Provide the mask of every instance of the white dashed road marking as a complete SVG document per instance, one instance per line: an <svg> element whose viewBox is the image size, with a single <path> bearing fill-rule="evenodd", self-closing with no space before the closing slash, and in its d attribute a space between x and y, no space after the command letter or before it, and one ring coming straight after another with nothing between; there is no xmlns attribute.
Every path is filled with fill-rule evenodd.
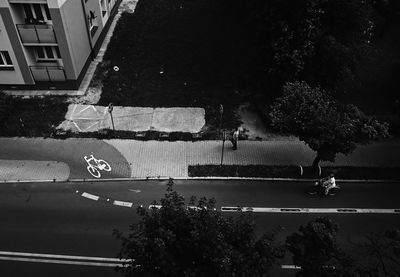
<svg viewBox="0 0 400 277"><path fill-rule="evenodd" d="M330 213L353 214L400 214L400 208L391 209L387 209L359 208L289 208L267 207L251 207L229 206L224 206L220 208L222 212L244 212L267 213ZM112 200L112 204L118 206L132 208L134 203L125 201ZM81 195L81 196L91 200L98 201L101 197L88 193L84 192ZM159 209L163 206L159 205L149 205L148 208L151 209ZM200 209L197 207L187 206L188 209ZM104 198L102 199L110 203L111 199L109 198ZM75 193L79 193L78 189ZM140 205L141 207L144 205Z"/></svg>
<svg viewBox="0 0 400 277"><path fill-rule="evenodd" d="M129 202L114 200L113 203L113 205L121 206L131 208L133 205L133 203Z"/></svg>
<svg viewBox="0 0 400 277"><path fill-rule="evenodd" d="M221 212L248 212L271 213L363 213L386 214L400 214L400 209L382 209L360 208L282 208L260 207L221 207Z"/></svg>
<svg viewBox="0 0 400 277"><path fill-rule="evenodd" d="M300 270L301 268L300 266L292 265L281 265L281 268L284 269L285 269Z"/></svg>
<svg viewBox="0 0 400 277"><path fill-rule="evenodd" d="M84 193L81 194L81 196L86 198L89 199L93 200L98 201L100 197L95 195L84 192Z"/></svg>

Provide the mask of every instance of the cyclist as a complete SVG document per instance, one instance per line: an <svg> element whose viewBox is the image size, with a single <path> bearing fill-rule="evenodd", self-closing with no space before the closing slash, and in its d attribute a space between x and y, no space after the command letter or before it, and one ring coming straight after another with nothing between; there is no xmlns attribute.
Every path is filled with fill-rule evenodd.
<svg viewBox="0 0 400 277"><path fill-rule="evenodd" d="M330 189L337 187L336 186L336 184L334 174L331 173L328 177L321 180L321 183L325 190L325 195L328 195Z"/></svg>

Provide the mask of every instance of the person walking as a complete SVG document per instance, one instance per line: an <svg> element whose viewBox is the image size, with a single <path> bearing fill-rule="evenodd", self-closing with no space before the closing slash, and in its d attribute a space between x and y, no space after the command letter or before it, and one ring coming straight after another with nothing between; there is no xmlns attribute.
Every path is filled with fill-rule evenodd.
<svg viewBox="0 0 400 277"><path fill-rule="evenodd" d="M233 145L233 150L237 150L237 146L239 138L239 128L235 128L237 129L235 130L232 136L232 140L231 141Z"/></svg>

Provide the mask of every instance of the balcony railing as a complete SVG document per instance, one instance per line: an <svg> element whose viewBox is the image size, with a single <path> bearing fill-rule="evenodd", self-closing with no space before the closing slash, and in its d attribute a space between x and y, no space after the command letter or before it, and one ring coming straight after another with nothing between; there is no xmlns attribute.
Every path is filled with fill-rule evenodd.
<svg viewBox="0 0 400 277"><path fill-rule="evenodd" d="M30 66L31 71L35 81L38 82L43 82L41 81L50 82L55 82L66 81L66 77L65 75L64 68L60 66Z"/></svg>
<svg viewBox="0 0 400 277"><path fill-rule="evenodd" d="M46 43L57 43L56 38L54 31L53 26L45 24L17 24L17 27L22 43L39 43L37 44Z"/></svg>

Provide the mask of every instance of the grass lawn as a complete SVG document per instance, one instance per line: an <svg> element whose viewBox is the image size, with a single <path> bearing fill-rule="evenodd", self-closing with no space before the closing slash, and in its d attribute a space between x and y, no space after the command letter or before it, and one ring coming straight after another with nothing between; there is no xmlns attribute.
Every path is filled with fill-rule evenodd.
<svg viewBox="0 0 400 277"><path fill-rule="evenodd" d="M64 120L64 116L67 111L68 104L65 103L63 97L48 97L24 99L20 97L11 97L0 93L0 136L10 137L14 136L35 137L47 137L53 132L55 127Z"/></svg>
<svg viewBox="0 0 400 277"><path fill-rule="evenodd" d="M252 80L258 76L261 66L260 49L256 49L253 40L254 34L249 33L244 27L234 1L218 0L146 0L139 1L134 14L123 13L119 20L103 61L97 71L93 82L103 79L103 92L98 105L107 105L112 101L115 105L151 107L203 107L206 111L206 124L209 130L215 130L219 124L219 104L224 104L224 126L229 129L241 124L235 112L239 104L247 100L252 88ZM117 72L111 68L116 65L121 69Z"/></svg>

